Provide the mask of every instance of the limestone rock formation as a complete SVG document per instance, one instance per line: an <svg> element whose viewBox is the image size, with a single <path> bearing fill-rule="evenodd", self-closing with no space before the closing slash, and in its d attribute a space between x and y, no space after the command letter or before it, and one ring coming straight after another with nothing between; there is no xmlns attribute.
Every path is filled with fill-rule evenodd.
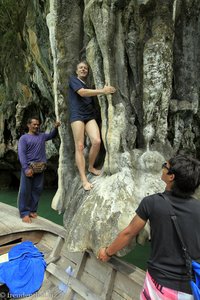
<svg viewBox="0 0 200 300"><path fill-rule="evenodd" d="M89 248L96 252L100 246L108 244L131 220L139 203L144 196L164 189L164 184L160 181L161 163L173 155L184 152L200 158L199 117L200 34L198 29L200 22L200 4L198 0L73 0L51 0L15 1L18 5L14 13L10 8L12 0L6 0L7 6L0 6L2 17L0 23L0 33L2 44L0 67L0 103L1 107L0 120L0 172L6 170L8 177L19 169L16 156L17 141L24 128L26 117L32 113L39 113L44 123L44 129L49 129L55 117L61 121L58 173L58 189L51 206L60 212L64 210L64 225L68 232L67 247L73 251ZM97 178L88 173L89 178L94 184L94 189L86 193L82 188L74 160L74 147L68 115L68 78L74 72L77 62L82 58L86 58L91 66L90 81L99 89L107 83L116 87L117 91L114 95L98 96L98 103L101 114L101 129L103 145L98 165L103 166L103 174ZM48 157L55 157L59 144L54 142L48 146ZM148 227L137 239L141 244L148 236ZM126 251L118 254L123 256Z"/></svg>
<svg viewBox="0 0 200 300"><path fill-rule="evenodd" d="M52 129L55 118L53 87L53 69L49 39L49 33L46 21L46 15L48 11L49 4L45 1L30 1L22 0L18 1L8 0L0 2L0 12L1 16L0 29L1 48L0 53L0 104L1 108L0 113L0 158L1 162L0 173L1 181L0 188L6 188L17 187L19 184L20 165L17 159L17 146L19 137L27 130L26 123L28 117L35 115L39 116L43 124L41 129L47 131ZM59 140L47 143L47 157L50 159L46 176L46 186L50 187L55 184L57 177L57 167Z"/></svg>

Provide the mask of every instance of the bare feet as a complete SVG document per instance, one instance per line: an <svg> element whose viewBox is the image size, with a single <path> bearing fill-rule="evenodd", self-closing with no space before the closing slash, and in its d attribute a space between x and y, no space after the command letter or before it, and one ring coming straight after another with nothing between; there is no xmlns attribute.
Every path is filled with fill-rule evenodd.
<svg viewBox="0 0 200 300"><path fill-rule="evenodd" d="M23 217L22 220L23 222L28 223L32 223L31 218L27 215Z"/></svg>
<svg viewBox="0 0 200 300"><path fill-rule="evenodd" d="M89 168L88 171L92 174L96 176L97 176L101 175L102 171L103 170L99 170L94 168Z"/></svg>
<svg viewBox="0 0 200 300"><path fill-rule="evenodd" d="M32 218L37 218L37 216L38 216L36 212L32 212L28 215Z"/></svg>
<svg viewBox="0 0 200 300"><path fill-rule="evenodd" d="M83 187L85 191L88 191L92 189L93 187L93 186L90 182L86 181L88 182L83 182Z"/></svg>

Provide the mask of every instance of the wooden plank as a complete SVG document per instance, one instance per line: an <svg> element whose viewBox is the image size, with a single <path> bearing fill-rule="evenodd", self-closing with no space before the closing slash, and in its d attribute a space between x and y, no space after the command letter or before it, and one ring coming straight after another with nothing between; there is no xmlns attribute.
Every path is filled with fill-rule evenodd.
<svg viewBox="0 0 200 300"><path fill-rule="evenodd" d="M54 247L57 240L58 236L54 234L45 232L45 234L43 236L42 240L40 242L41 245L45 247L43 248L49 249L51 252Z"/></svg>
<svg viewBox="0 0 200 300"><path fill-rule="evenodd" d="M111 297L113 290L114 283L116 275L116 270L115 270L111 268L110 269L108 272L107 276L104 278L106 279L104 284L103 293L101 295L101 299L106 300L110 300L111 298Z"/></svg>
<svg viewBox="0 0 200 300"><path fill-rule="evenodd" d="M60 236L59 235L56 241L56 243L52 251L51 256L60 256L61 250L62 248L64 243L64 239Z"/></svg>
<svg viewBox="0 0 200 300"><path fill-rule="evenodd" d="M32 243L36 243L40 241L44 233L45 232L39 231L28 231L24 232L20 232L8 234L4 236L0 236L0 247L8 243L12 243L14 241L18 239L21 239L21 241L30 240L34 242Z"/></svg>
<svg viewBox="0 0 200 300"><path fill-rule="evenodd" d="M113 291L114 291L120 295L125 299L133 299L134 294L137 300L138 298L139 300L140 291L141 293L142 286L137 283L130 278L125 275L125 274L118 272L117 271L114 284Z"/></svg>
<svg viewBox="0 0 200 300"><path fill-rule="evenodd" d="M45 261L47 259L50 254L50 253L52 249L51 249L47 247L45 246L47 245L43 245L41 241L37 244L37 248L43 253Z"/></svg>
<svg viewBox="0 0 200 300"><path fill-rule="evenodd" d="M103 263L97 260L93 253L89 252L90 256L90 259L88 259L85 269L89 274L91 274L98 279L98 281L104 282L107 275L108 270L112 269L116 271L116 276L113 282L114 286L113 287L113 292L115 291L124 299L133 299L133 295L136 295L136 299L139 299L139 295L143 285L145 276L145 272L133 265L127 263L123 261L116 257L113 257L108 263Z"/></svg>
<svg viewBox="0 0 200 300"><path fill-rule="evenodd" d="M134 295L131 297L130 297L126 295L123 296L118 294L117 292L113 291L112 296L110 299L111 300L138 300L139 298L136 294L136 297L134 297Z"/></svg>
<svg viewBox="0 0 200 300"><path fill-rule="evenodd" d="M67 252L66 249L67 247L64 245L61 251L61 257L59 261L57 262L57 266L60 266L62 269L63 267L64 266L71 266L75 271L78 265L79 266L82 260L83 254L85 252Z"/></svg>
<svg viewBox="0 0 200 300"><path fill-rule="evenodd" d="M89 275L90 274L100 282L103 284L104 284L105 278L108 271L111 267L108 264L101 261L97 260L96 256L91 252L86 251L90 254L89 255L85 268L85 273L86 271Z"/></svg>
<svg viewBox="0 0 200 300"><path fill-rule="evenodd" d="M76 262L72 261L71 260L67 258L62 256L62 253L61 256L59 260L56 264L57 266L63 269L65 268L65 269L69 266L70 266L74 269L76 268L77 264Z"/></svg>
<svg viewBox="0 0 200 300"><path fill-rule="evenodd" d="M84 298L77 294L75 295L74 295L72 299L69 300L84 300Z"/></svg>
<svg viewBox="0 0 200 300"><path fill-rule="evenodd" d="M129 263L127 263L123 261L115 256L111 258L111 260L107 263L109 264L115 269L123 274L124 274L129 278L142 287L144 282L145 276L145 272L139 268Z"/></svg>
<svg viewBox="0 0 200 300"><path fill-rule="evenodd" d="M50 262L54 262L58 260L60 257L61 250L63 246L64 242L64 239L62 237L58 236L55 244L52 250L52 251L49 256L46 260L46 263L49 264Z"/></svg>
<svg viewBox="0 0 200 300"><path fill-rule="evenodd" d="M11 234L5 236L1 236L0 239L0 255L1 255L8 252L11 248L24 241L28 241L27 240L31 241L35 244L37 244L41 239L44 233L45 232L37 231L31 232L33 231L29 232L23 232Z"/></svg>
<svg viewBox="0 0 200 300"><path fill-rule="evenodd" d="M95 276L89 273L84 270L84 271L81 276L80 279L82 283L95 293L95 294L100 296L101 295L103 290L104 282L99 281L97 278L97 276ZM106 276L104 279L105 282L106 278ZM96 271L98 274L98 269Z"/></svg>
<svg viewBox="0 0 200 300"><path fill-rule="evenodd" d="M19 299L22 300L42 300L55 300L62 299L63 295L59 290L57 286L53 285L52 284L48 279L47 281L46 275L43 282L43 283L40 289L35 293L28 297L24 297ZM61 296L57 298L56 295L60 295Z"/></svg>
<svg viewBox="0 0 200 300"><path fill-rule="evenodd" d="M48 281L49 284L50 282L51 286L55 286L60 290L61 290L60 285L63 284L61 281L52 274L48 272L46 272L46 277ZM63 294L64 296L64 293Z"/></svg>
<svg viewBox="0 0 200 300"><path fill-rule="evenodd" d="M86 286L77 279L70 276L63 270L62 270L52 263L50 263L47 267L47 269L45 269L56 277L66 285L72 289L77 293L87 300L100 300L100 297L99 297L88 289Z"/></svg>
<svg viewBox="0 0 200 300"><path fill-rule="evenodd" d="M85 252L82 253L82 258L77 265L74 272L73 277L77 278L78 279L79 279L85 267L86 262L88 254ZM63 298L63 300L68 300L73 299L74 292L73 291L71 288L69 288L66 294Z"/></svg>
<svg viewBox="0 0 200 300"><path fill-rule="evenodd" d="M113 280L113 292L114 292L124 299L129 299L134 294L139 295L143 285L145 274L146 273L133 265L127 263L123 261L116 257L112 258L108 263L104 263L97 260L93 253L88 251L89 255L86 263L85 268L80 278L80 279L89 289L93 290L96 294L101 295L103 290L105 291L103 286L105 283L105 277L106 279L110 269L114 269L117 275L116 282L118 284L115 284L115 280ZM76 253L70 253L71 259L76 260ZM123 284L119 282L119 277ZM64 255L67 255L66 251ZM110 294L112 289L110 288ZM106 293L103 295L104 297ZM75 257L72 256L75 255Z"/></svg>
<svg viewBox="0 0 200 300"><path fill-rule="evenodd" d="M4 203L0 203L0 217L1 221L0 228L0 236L3 236L7 234L18 232L28 231L39 230L50 232L63 237L64 238L66 234L66 231L64 227L50 221L46 219L41 217L37 217L36 219L32 219L32 223L28 223L22 222L21 218L19 216L19 212L17 208L11 206ZM12 222L10 221L10 217L8 216L12 216Z"/></svg>
<svg viewBox="0 0 200 300"><path fill-rule="evenodd" d="M68 260L72 261L75 265L79 264L79 263L82 259L83 251L77 252L70 252L66 249L68 248L67 245L63 247L61 251L61 256L68 259Z"/></svg>

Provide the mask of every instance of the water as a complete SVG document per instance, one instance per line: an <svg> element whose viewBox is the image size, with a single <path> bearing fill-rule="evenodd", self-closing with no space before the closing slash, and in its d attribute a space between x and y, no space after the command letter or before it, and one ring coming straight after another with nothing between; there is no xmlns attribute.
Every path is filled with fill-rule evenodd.
<svg viewBox="0 0 200 300"><path fill-rule="evenodd" d="M146 271L147 267L147 261L150 254L150 242L147 242L144 246L138 245L136 246L134 250L133 250L128 254L121 259L124 260L130 263L135 265L140 268Z"/></svg>
<svg viewBox="0 0 200 300"><path fill-rule="evenodd" d="M51 202L56 191L54 190L44 190L40 199L38 210L38 212L39 216L43 217L52 221L60 225L63 225L63 218L62 214L60 215L55 211L51 208ZM150 249L150 243L147 243L143 246L137 245L136 248L127 255L122 258L124 260L135 265L140 268L144 270L146 270L147 266L146 263L149 255ZM1 191L0 194L0 202L2 202L8 204L12 206L17 207L17 199L18 191L14 190L10 191Z"/></svg>

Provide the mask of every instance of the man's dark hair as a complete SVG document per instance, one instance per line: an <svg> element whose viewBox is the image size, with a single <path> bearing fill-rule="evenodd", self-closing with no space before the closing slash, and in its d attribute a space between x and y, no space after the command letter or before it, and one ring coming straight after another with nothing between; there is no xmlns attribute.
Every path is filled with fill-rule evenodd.
<svg viewBox="0 0 200 300"><path fill-rule="evenodd" d="M34 116L29 118L28 117L27 124L30 124L31 123L33 119L39 121L40 124L40 120L38 116Z"/></svg>
<svg viewBox="0 0 200 300"><path fill-rule="evenodd" d="M193 158L188 157L184 155L177 155L169 160L170 169L169 170L169 174L174 174L175 176L174 183L172 187L172 192L173 194L182 198L186 198L192 195L193 194L200 183L200 162L197 160Z"/></svg>

